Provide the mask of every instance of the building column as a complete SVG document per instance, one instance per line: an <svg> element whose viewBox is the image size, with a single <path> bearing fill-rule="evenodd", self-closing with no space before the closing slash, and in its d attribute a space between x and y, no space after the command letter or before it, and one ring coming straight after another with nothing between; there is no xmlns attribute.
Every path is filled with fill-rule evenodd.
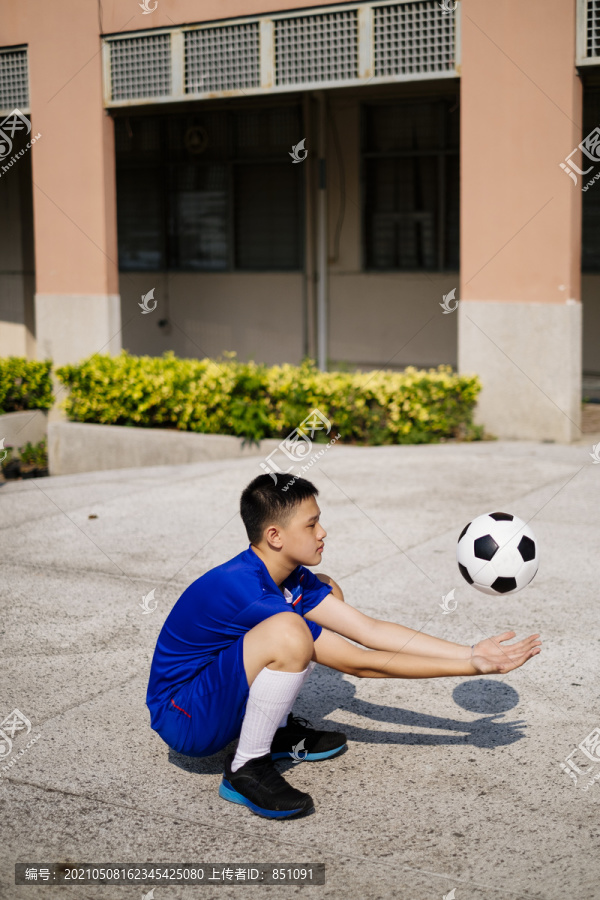
<svg viewBox="0 0 600 900"><path fill-rule="evenodd" d="M569 442L581 438L581 347L582 333L580 291L581 223L581 178L576 186L559 165L582 140L582 88L574 63L576 4L569 0L555 0L552 15L545 0L503 0L502 4L481 0L461 0L462 53L461 92L461 278L458 345L459 371L478 373L483 385L475 419L499 438Z"/></svg>
<svg viewBox="0 0 600 900"><path fill-rule="evenodd" d="M56 15L43 4L28 26L32 129L41 134L32 157L36 287L35 308L38 359L51 357L55 366L78 361L96 352L117 353L121 348L121 321L118 276L114 136L113 121L103 110L101 58L96 4L72 4L72 19L65 28L65 15Z"/></svg>

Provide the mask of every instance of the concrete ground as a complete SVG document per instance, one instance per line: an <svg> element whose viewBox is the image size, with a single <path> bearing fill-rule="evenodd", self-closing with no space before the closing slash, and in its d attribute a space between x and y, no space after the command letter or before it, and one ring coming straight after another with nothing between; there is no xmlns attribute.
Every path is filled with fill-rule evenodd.
<svg viewBox="0 0 600 900"><path fill-rule="evenodd" d="M589 900L600 897L599 780L585 791L581 771L600 771L600 761L577 750L578 784L559 765L600 724L598 594L600 467L591 461L591 439L576 446L501 442L377 448L333 447L310 469L328 536L322 567L342 585L347 601L367 613L466 644L512 628L520 637L539 631L545 643L541 654L507 676L419 680L357 679L319 666L301 693L295 711L320 726L346 730L349 750L339 758L319 763L285 764L290 782L315 797L315 814L283 823L261 819L217 796L225 751L206 759L189 759L170 750L150 728L145 694L151 657L161 625L180 593L198 576L248 547L238 510L240 491L259 471L259 458L71 475L1 485L3 583L0 606L1 720L16 709L33 724L16 732L1 772L0 897L33 899L49 897L39 884L14 886L14 862L255 864L326 863L325 886L154 886L153 899L285 896L419 900L512 900L518 898ZM457 535L474 516L498 508L529 520L541 546L541 568L531 585L518 594L496 599L479 593L462 581L454 561ZM152 885L56 887L54 893L81 899L147 896ZM440 601L454 587L457 609L443 616ZM140 601L154 588L157 608L144 615Z"/></svg>

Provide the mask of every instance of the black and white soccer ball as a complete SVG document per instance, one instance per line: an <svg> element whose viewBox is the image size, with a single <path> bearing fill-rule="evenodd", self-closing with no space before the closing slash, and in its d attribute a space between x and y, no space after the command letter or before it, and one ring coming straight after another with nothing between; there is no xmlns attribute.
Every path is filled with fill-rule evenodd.
<svg viewBox="0 0 600 900"><path fill-rule="evenodd" d="M457 547L457 560L459 569L465 580L475 588L485 593L494 595L515 593L529 584L537 572L539 563L538 544L534 534L527 524L517 517L507 513L493 512L478 517L468 524L460 534Z"/></svg>

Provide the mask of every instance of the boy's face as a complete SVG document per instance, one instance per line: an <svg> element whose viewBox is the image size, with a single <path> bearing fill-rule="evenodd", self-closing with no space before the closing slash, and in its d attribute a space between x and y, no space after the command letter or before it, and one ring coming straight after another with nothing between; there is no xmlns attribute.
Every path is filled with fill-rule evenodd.
<svg viewBox="0 0 600 900"><path fill-rule="evenodd" d="M289 559L297 565L318 566L322 558L323 543L327 533L319 522L320 510L314 497L309 497L301 502L295 509L293 514L285 528L278 526L276 530L280 539L280 547Z"/></svg>

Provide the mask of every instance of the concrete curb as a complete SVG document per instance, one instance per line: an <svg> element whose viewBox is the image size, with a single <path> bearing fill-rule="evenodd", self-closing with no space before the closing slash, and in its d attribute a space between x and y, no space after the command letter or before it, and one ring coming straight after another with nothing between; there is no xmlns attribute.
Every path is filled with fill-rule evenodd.
<svg viewBox="0 0 600 900"><path fill-rule="evenodd" d="M10 446L19 449L29 442L35 444L46 438L47 434L48 411L43 409L34 409L23 411L11 412L0 415L0 438L4 438L6 447Z"/></svg>
<svg viewBox="0 0 600 900"><path fill-rule="evenodd" d="M198 462L268 455L279 445L281 439L265 439L256 444L242 446L242 439L231 435L200 434L173 430L70 422L48 422L48 447L49 471L52 476L96 471Z"/></svg>

